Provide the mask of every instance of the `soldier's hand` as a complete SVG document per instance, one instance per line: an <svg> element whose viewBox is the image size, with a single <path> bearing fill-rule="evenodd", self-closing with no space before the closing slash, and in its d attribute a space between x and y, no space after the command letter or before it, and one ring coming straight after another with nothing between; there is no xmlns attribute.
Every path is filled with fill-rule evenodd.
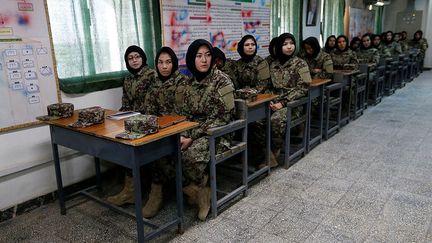
<svg viewBox="0 0 432 243"><path fill-rule="evenodd" d="M321 73L322 70L317 68L312 70L316 73Z"/></svg>
<svg viewBox="0 0 432 243"><path fill-rule="evenodd" d="M180 137L181 150L184 151L191 145L193 141L192 138L188 138L183 136Z"/></svg>
<svg viewBox="0 0 432 243"><path fill-rule="evenodd" d="M281 102L276 103L272 103L271 101L270 105L270 109L271 107L272 111L276 111L282 108L283 108L283 106Z"/></svg>

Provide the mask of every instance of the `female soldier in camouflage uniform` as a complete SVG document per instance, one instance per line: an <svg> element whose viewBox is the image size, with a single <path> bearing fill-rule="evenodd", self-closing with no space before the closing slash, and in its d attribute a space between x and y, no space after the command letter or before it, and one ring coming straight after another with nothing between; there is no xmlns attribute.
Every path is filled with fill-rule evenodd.
<svg viewBox="0 0 432 243"><path fill-rule="evenodd" d="M257 55L257 43L255 39L252 35L247 35L242 38L238 44L237 51L241 57L235 64L235 78L232 80L234 84L235 89L241 89L247 87L251 88L255 88L259 93L263 93L268 87L270 83L270 76L268 63L264 59Z"/></svg>
<svg viewBox="0 0 432 243"><path fill-rule="evenodd" d="M199 209L198 218L204 221L210 208L210 199L211 201L210 189L207 185L208 173L206 170L210 158L209 153L208 137L206 133L207 129L216 127L228 124L233 119L234 105L233 87L230 78L225 74L219 70L213 67L213 50L211 44L207 41L200 39L193 42L189 47L186 56L186 61L188 68L194 76L186 82L178 84L175 97L175 107L181 107L178 115L186 115L188 119L199 123L199 127L183 134L180 141L181 145L183 164L183 171L187 186L182 190L190 197L188 201L198 204ZM155 216L162 206L162 187L163 177L169 177L169 171L163 170L159 170L155 173L148 201L143 209L143 216L148 218ZM218 141L217 150L221 151L225 150L231 145L227 139L222 138Z"/></svg>
<svg viewBox="0 0 432 243"><path fill-rule="evenodd" d="M407 49L407 46L404 46L408 44L407 43L402 41L402 34L400 33L394 33L394 42L401 47L400 48L401 53L405 53Z"/></svg>
<svg viewBox="0 0 432 243"><path fill-rule="evenodd" d="M331 54L333 62L334 68L334 69L341 70L357 70L359 69L358 65L358 61L356 53L349 49L348 44L348 39L345 35L340 35L337 39L336 50ZM351 98L354 94L354 91L356 83L356 79L353 75L351 86ZM349 104L349 102L342 102L344 103L344 107L350 105L355 105L353 104ZM356 99L352 99L353 102Z"/></svg>
<svg viewBox="0 0 432 243"><path fill-rule="evenodd" d="M361 45L360 50L357 54L357 57L359 61L359 63L366 63L371 64L369 63L375 64L375 66L371 68L369 74L369 79L368 77L369 82L368 89L369 89L368 94L372 95L372 92L375 92L376 83L375 82L376 73L375 69L376 65L378 65L380 58L379 51L375 48L373 48L371 41L371 35L367 33L362 36L361 41Z"/></svg>
<svg viewBox="0 0 432 243"><path fill-rule="evenodd" d="M156 79L156 72L148 67L146 63L146 56L144 52L140 47L134 45L127 48L124 55L126 66L130 74L124 79L121 111L138 111L144 114L147 114L150 101L152 97L152 92L159 86L160 81ZM119 193L113 196L107 198L108 201L119 206L129 203L134 203L134 196L132 174L131 170L126 170L125 184L123 190Z"/></svg>
<svg viewBox="0 0 432 243"><path fill-rule="evenodd" d="M372 36L372 44L375 49L377 49L379 53L381 58L391 57L391 55L390 51L386 48L384 46L381 42L381 38L380 35L376 34Z"/></svg>
<svg viewBox="0 0 432 243"><path fill-rule="evenodd" d="M334 69L353 70L357 70L358 68L358 62L357 58L356 53L350 50L348 44L348 39L345 35L340 35L337 39L336 49L335 51L331 53L331 55L333 62Z"/></svg>
<svg viewBox="0 0 432 243"><path fill-rule="evenodd" d="M400 41L402 49L402 50L404 53L408 51L409 49L409 40L407 38L407 32L405 31L401 31L403 32L400 32L401 37Z"/></svg>
<svg viewBox="0 0 432 243"><path fill-rule="evenodd" d="M423 67L423 62L427 48L428 48L428 44L426 39L421 36L423 36L423 32L420 30L419 30L415 32L414 37L410 42L409 46L410 45L413 48L415 48L419 50L419 57L421 61L421 67Z"/></svg>
<svg viewBox="0 0 432 243"><path fill-rule="evenodd" d="M325 43L325 45L323 49L326 53L330 54L335 50L336 44L336 36L334 35L330 35L327 39Z"/></svg>
<svg viewBox="0 0 432 243"><path fill-rule="evenodd" d="M271 116L272 134L272 150L275 157L277 158L284 142L287 117L287 111L286 104L292 101L306 96L311 79L310 72L307 63L294 55L296 47L295 37L289 33L284 33L279 36L276 45L276 54L278 58L270 66L273 87L271 92L280 96L269 106L273 112ZM293 117L297 117L300 116L300 111L294 111Z"/></svg>
<svg viewBox="0 0 432 243"><path fill-rule="evenodd" d="M356 37L355 37L351 40L350 45L350 49L355 52L358 53L358 52L360 48L361 41L360 38Z"/></svg>
<svg viewBox="0 0 432 243"><path fill-rule="evenodd" d="M144 114L146 113L146 105L149 101L151 95L149 91L159 84L156 78L156 72L152 69L149 68L146 62L146 56L143 50L140 47L132 45L126 49L124 57L128 71L130 72L130 75L126 76L123 86L123 91L121 111L139 111Z"/></svg>
<svg viewBox="0 0 432 243"><path fill-rule="evenodd" d="M400 45L400 44L395 42L393 36L393 32L391 31L387 31L385 37L384 41L385 45L385 49L386 48L390 51L391 55L397 55L402 54L402 49Z"/></svg>
<svg viewBox="0 0 432 243"><path fill-rule="evenodd" d="M178 71L178 61L177 57L172 49L168 47L162 47L158 52L155 59L155 63L157 64L157 70L158 78L162 83L159 87L153 94L153 98L149 110L150 114L161 116L166 115L184 115L182 103L183 103L183 88L186 84L189 78ZM148 200L142 210L143 217L148 218L155 216L162 206L163 199L162 186L167 182L175 177L175 167L174 162L171 158L165 157L154 163L151 188ZM177 101L181 99L181 103Z"/></svg>
<svg viewBox="0 0 432 243"><path fill-rule="evenodd" d="M362 36L361 40L361 44L359 52L356 53L359 61L359 63L372 63L376 65L378 65L380 58L379 51L375 48L372 46L371 35L368 33Z"/></svg>
<svg viewBox="0 0 432 243"><path fill-rule="evenodd" d="M321 50L318 40L314 37L309 37L302 42L302 49L299 55L301 58L305 60L309 67L310 72L312 79L333 79L333 63L330 55L327 53Z"/></svg>
<svg viewBox="0 0 432 243"><path fill-rule="evenodd" d="M189 78L185 75L179 72L178 67L178 59L176 55L173 50L169 47L162 47L156 55L155 62L157 66L156 70L157 74L157 77L161 84L159 86L154 92L149 113L161 116L168 115L182 115L184 109L176 103L176 99L183 99L182 94L178 92L179 88L180 87L184 86Z"/></svg>

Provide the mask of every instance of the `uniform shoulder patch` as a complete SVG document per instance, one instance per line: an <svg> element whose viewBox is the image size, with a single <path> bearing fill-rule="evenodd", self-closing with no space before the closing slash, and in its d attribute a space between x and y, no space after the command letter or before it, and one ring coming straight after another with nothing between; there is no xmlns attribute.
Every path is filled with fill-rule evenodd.
<svg viewBox="0 0 432 243"><path fill-rule="evenodd" d="M270 78L270 69L268 64L267 61L263 60L258 64L257 68L258 72L258 80L265 80Z"/></svg>
<svg viewBox="0 0 432 243"><path fill-rule="evenodd" d="M219 89L218 90L218 94L222 97L229 93L234 91L234 89L232 85L227 85Z"/></svg>

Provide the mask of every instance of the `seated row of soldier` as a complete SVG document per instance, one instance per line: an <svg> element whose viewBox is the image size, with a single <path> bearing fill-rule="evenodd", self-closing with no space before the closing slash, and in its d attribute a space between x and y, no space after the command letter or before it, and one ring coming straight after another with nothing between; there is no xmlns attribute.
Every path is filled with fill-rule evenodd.
<svg viewBox="0 0 432 243"><path fill-rule="evenodd" d="M355 53L348 49L348 40L345 36L329 37L324 48L320 48L318 41L315 37L309 37L302 42L302 51L296 56L296 40L292 34L285 33L271 40L269 47L269 55L265 60L257 55L257 42L252 35L245 35L238 44L238 52L241 58L237 61L226 60L222 51L213 47L208 41L201 39L196 40L189 46L186 56L186 64L193 77L189 77L179 72L177 56L170 47L162 47L155 57L156 71L148 67L145 52L139 46L130 46L126 51L124 57L127 69L131 73L124 80L121 111L138 111L144 114L162 115L180 115L199 123L199 127L183 134L180 141L182 154L184 185L183 191L188 197L188 202L198 205L198 219L205 220L209 211L211 199L207 168L210 159L207 129L225 125L234 119L234 106L235 90L247 87L256 89L260 93L272 93L279 96L269 105L272 111L271 120L271 156L271 166L277 166L277 157L284 141L287 116L287 103L306 96L311 78L333 78L333 66L345 69L357 69L358 61ZM142 210L144 218L150 218L156 215L163 205L162 187L176 175L173 160L166 158L155 162L149 198ZM257 122L249 132L248 142L260 159L264 159L264 125ZM134 202L133 182L130 170L126 176L124 188L121 192L108 198L111 203L121 205ZM379 60L376 49L372 51L371 35L367 34L362 37L359 55L363 61L375 63ZM229 149L231 136L218 139L217 151ZM262 163L258 160L256 166L261 167Z"/></svg>

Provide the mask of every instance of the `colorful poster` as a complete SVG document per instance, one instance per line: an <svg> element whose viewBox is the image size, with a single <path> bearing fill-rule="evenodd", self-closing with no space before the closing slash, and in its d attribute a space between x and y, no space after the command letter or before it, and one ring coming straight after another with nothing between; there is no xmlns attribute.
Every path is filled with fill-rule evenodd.
<svg viewBox="0 0 432 243"><path fill-rule="evenodd" d="M0 10L0 131L7 131L12 129L24 127L38 123L35 118L37 116L45 115L47 105L60 101L57 81L55 75L55 69L52 52L45 1L43 0L30 0L24 1L14 0L2 1L2 7Z"/></svg>
<svg viewBox="0 0 432 243"><path fill-rule="evenodd" d="M355 37L359 37L360 38L363 34L370 33L375 33L374 29L375 23L375 18L374 11L370 11L366 9L364 9L350 8L350 15L349 34L349 38L350 40Z"/></svg>
<svg viewBox="0 0 432 243"><path fill-rule="evenodd" d="M171 47L176 53L179 59L180 65L184 65L187 48L193 41L200 38L210 41L212 45L220 48L226 54L227 58L240 59L237 50L237 44L243 36L249 34L254 36L257 41L258 55L264 57L268 56L268 46L270 39L270 22L271 0L161 0L163 37L163 45Z"/></svg>

